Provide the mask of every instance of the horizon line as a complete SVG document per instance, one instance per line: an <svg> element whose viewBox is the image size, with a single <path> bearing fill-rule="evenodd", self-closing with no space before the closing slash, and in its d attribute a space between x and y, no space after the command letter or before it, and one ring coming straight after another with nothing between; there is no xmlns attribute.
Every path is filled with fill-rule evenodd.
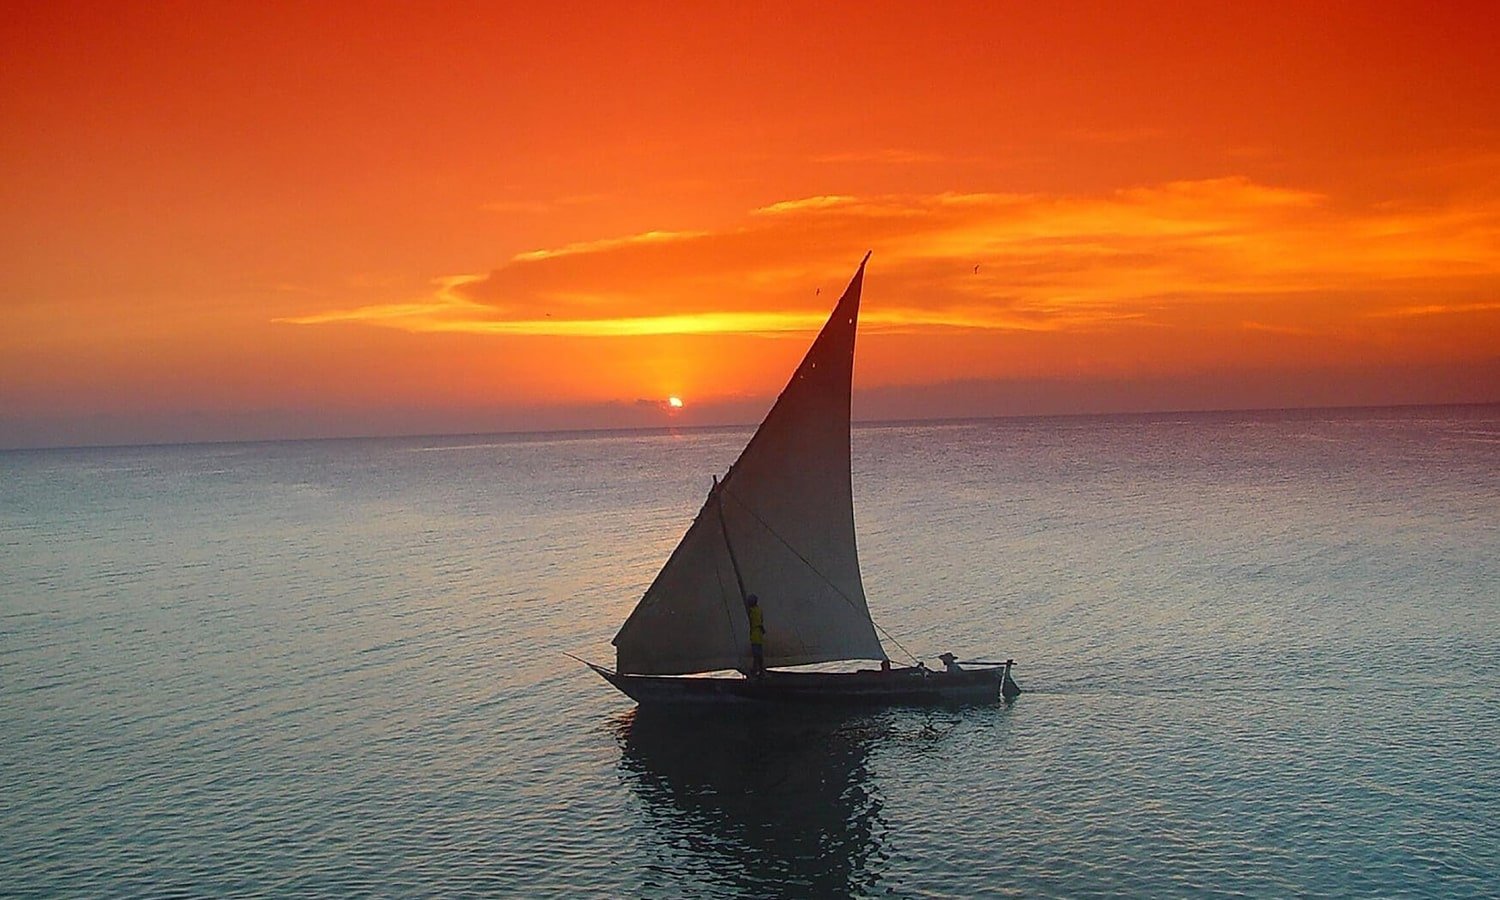
<svg viewBox="0 0 1500 900"><path fill-rule="evenodd" d="M28 447L0 447L0 453L32 453L71 450L115 450L187 447L438 438L579 436L609 434L646 434L677 431L717 431L760 427L761 421L635 426L577 427L545 429L478 431L369 433L364 434L129 443L65 444ZM1211 415L1244 413L1337 412L1500 406L1500 399L1479 401L1297 406L1146 409L1126 411L939 416L929 418L851 419L851 430L908 425L936 425L993 421L1125 418L1184 415Z"/></svg>

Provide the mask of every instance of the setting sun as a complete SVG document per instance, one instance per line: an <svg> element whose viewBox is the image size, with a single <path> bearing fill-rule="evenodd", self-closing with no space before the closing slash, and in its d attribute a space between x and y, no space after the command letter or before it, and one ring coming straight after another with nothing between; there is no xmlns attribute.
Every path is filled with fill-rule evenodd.
<svg viewBox="0 0 1500 900"><path fill-rule="evenodd" d="M679 409L683 407L683 402L679 397L673 396L668 398L668 405L675 409Z"/></svg>

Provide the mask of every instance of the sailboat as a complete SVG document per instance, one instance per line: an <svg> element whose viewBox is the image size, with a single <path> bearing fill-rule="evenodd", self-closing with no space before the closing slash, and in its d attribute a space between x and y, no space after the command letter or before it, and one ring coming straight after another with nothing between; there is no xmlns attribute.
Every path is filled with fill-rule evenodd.
<svg viewBox="0 0 1500 900"><path fill-rule="evenodd" d="M930 669L923 663L893 668L882 645L865 596L857 554L851 478L850 413L855 336L867 253L828 319L763 422L723 478L716 477L700 512L613 640L616 651L615 670L583 661L613 686L641 704L738 701L753 702L915 704L1009 700L1021 692L1011 677L1012 662L961 662L944 653L944 669ZM785 670L787 666L876 660L880 667L848 671Z"/></svg>

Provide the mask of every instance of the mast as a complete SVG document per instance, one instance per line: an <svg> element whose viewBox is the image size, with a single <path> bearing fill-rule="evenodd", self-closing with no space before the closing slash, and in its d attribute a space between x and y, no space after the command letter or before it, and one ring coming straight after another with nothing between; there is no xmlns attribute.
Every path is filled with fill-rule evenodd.
<svg viewBox="0 0 1500 900"><path fill-rule="evenodd" d="M742 604L747 602L748 595L741 570L733 548L724 514L721 493L721 486L717 476L714 476L712 494L717 511L725 546L728 552Z"/></svg>
<svg viewBox="0 0 1500 900"><path fill-rule="evenodd" d="M738 591L741 611L745 613L747 626L749 622L748 592L745 587L743 575L730 538L722 500L722 487L717 476L714 476L713 487L711 493L717 512L724 543L733 570ZM737 619L736 613L726 607L726 613L730 621L730 630L734 632L734 623Z"/></svg>

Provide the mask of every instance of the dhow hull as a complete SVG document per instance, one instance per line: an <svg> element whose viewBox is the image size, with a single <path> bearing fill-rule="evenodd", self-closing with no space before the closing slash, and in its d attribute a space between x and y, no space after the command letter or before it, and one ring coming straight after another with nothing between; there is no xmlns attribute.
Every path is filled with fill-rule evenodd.
<svg viewBox="0 0 1500 900"><path fill-rule="evenodd" d="M905 706L995 703L1021 693L1005 668L970 669L954 672L909 668L885 672L876 670L847 673L769 671L762 677L719 677L624 675L590 663L587 664L607 682L642 705L764 703Z"/></svg>

